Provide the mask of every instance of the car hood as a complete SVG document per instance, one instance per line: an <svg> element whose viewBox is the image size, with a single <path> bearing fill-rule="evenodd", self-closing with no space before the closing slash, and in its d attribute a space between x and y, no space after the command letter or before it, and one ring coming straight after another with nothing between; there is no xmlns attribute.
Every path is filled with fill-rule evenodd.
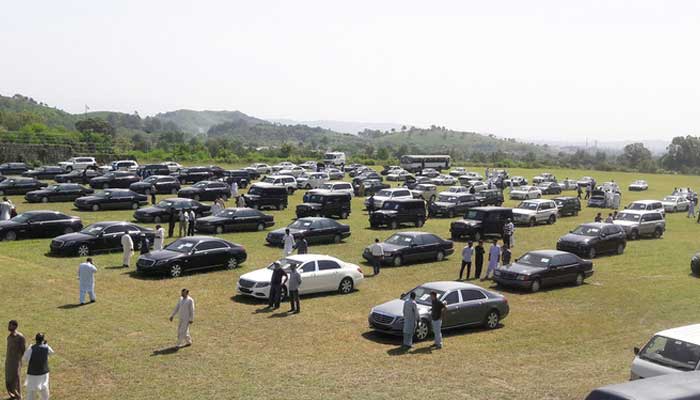
<svg viewBox="0 0 700 400"><path fill-rule="evenodd" d="M560 240L564 242L575 243L587 244L595 238L593 237L581 235L579 235L570 233L563 236L562 236Z"/></svg>
<svg viewBox="0 0 700 400"><path fill-rule="evenodd" d="M0 221L0 230L14 227L20 226L24 225L10 220L6 220L4 221Z"/></svg>
<svg viewBox="0 0 700 400"><path fill-rule="evenodd" d="M442 202L438 201L433 203L434 206L442 208L451 208L456 206L456 204L455 203L447 202Z"/></svg>
<svg viewBox="0 0 700 400"><path fill-rule="evenodd" d="M397 211L393 210L386 210L380 209L382 210L378 210L372 213L373 216L375 214L380 215L393 215L397 214Z"/></svg>
<svg viewBox="0 0 700 400"><path fill-rule="evenodd" d="M322 208L322 205L319 203L312 203L306 202L298 205L297 208L301 208L320 209Z"/></svg>
<svg viewBox="0 0 700 400"><path fill-rule="evenodd" d="M477 226L481 225L482 222L477 220L471 220L463 219L461 220L454 221L451 223L456 224L460 224L470 226Z"/></svg>
<svg viewBox="0 0 700 400"><path fill-rule="evenodd" d="M157 261L162 260L179 258L185 256L185 254L165 249L163 250L155 250L141 256L141 258Z"/></svg>
<svg viewBox="0 0 700 400"><path fill-rule="evenodd" d="M400 299L395 299L377 306L372 309L373 312L377 312L388 315L399 317L403 317L403 312L404 300ZM419 304L418 305L419 314L424 314L429 313L430 307Z"/></svg>
<svg viewBox="0 0 700 400"><path fill-rule="evenodd" d="M508 271L514 273L526 275L530 275L546 271L546 268L536 267L528 265L521 264L516 262L512 264L500 267L497 269Z"/></svg>
<svg viewBox="0 0 700 400"><path fill-rule="evenodd" d="M270 282L272 275L272 270L265 268L255 270L247 273L240 276L240 279L244 279L256 282Z"/></svg>
<svg viewBox="0 0 700 400"><path fill-rule="evenodd" d="M60 240L65 242L72 241L82 241L91 239L95 239L95 236L93 236L86 234L78 232L74 232L76 233L72 233L61 235L55 238L55 240Z"/></svg>

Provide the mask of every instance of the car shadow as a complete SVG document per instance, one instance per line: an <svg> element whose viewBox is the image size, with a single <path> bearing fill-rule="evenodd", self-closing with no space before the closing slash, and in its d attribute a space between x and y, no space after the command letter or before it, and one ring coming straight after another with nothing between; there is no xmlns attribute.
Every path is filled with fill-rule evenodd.
<svg viewBox="0 0 700 400"><path fill-rule="evenodd" d="M123 265L119 265L117 266L109 266L104 268L107 270L115 270L126 269L129 267L124 267Z"/></svg>
<svg viewBox="0 0 700 400"><path fill-rule="evenodd" d="M127 275L131 278L146 281L152 281L161 280L166 278L166 275L151 275L141 274L134 270L130 270L132 271L127 271L123 272L123 275ZM121 267L112 267L110 268L117 269L125 269L127 268Z"/></svg>
<svg viewBox="0 0 700 400"><path fill-rule="evenodd" d="M388 345L401 345L402 341L402 337L397 335L396 336L372 330L365 332L360 335L365 339L379 344ZM486 332L491 330L485 327L463 327L461 328L451 329L443 332L442 334L443 338L448 338L457 336L470 335ZM431 333L428 339L421 341L414 341L414 344L431 343L433 337ZM492 330L501 329L505 326L501 323L499 323L498 327ZM397 352L397 349L393 349L386 352Z"/></svg>
<svg viewBox="0 0 700 400"><path fill-rule="evenodd" d="M501 292L505 292L510 294L519 295L529 295L539 293L553 292L565 289L569 289L577 287L573 284L566 284L549 286L540 288L539 291L534 293L528 289L520 289L512 287L507 286L499 285L493 282L491 282L488 288L494 290ZM580 286L585 286L589 284L585 282Z"/></svg>

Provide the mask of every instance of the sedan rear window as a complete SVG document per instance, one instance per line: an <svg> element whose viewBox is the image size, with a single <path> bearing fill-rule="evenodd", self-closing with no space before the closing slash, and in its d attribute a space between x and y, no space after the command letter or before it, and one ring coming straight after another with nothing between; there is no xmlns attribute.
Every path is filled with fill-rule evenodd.
<svg viewBox="0 0 700 400"><path fill-rule="evenodd" d="M655 335L639 354L639 358L655 363L683 371L690 371L696 369L700 360L700 346L696 344L691 343L658 335Z"/></svg>

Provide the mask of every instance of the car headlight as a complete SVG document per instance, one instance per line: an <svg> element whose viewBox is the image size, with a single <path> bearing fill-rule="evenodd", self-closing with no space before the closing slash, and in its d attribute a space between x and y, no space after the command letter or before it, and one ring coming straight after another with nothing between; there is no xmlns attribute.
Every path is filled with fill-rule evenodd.
<svg viewBox="0 0 700 400"><path fill-rule="evenodd" d="M270 286L270 283L268 282L259 282L254 286L257 288L262 288Z"/></svg>
<svg viewBox="0 0 700 400"><path fill-rule="evenodd" d="M164 260L157 260L154 265L162 265L167 263L169 261L166 259L162 259Z"/></svg>
<svg viewBox="0 0 700 400"><path fill-rule="evenodd" d="M524 281L529 280L529 276L527 275L518 275L516 279L522 281Z"/></svg>

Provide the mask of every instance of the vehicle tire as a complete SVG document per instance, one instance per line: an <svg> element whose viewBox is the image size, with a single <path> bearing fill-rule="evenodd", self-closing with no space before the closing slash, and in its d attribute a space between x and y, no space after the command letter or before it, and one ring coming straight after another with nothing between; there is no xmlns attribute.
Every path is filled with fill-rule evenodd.
<svg viewBox="0 0 700 400"><path fill-rule="evenodd" d="M348 277L344 277L341 281L339 285L339 289L338 289L340 294L347 294L351 293L354 287L354 284L352 278Z"/></svg>
<svg viewBox="0 0 700 400"><path fill-rule="evenodd" d="M341 235L337 234L336 234L333 239L333 243L338 244L340 243L342 239Z"/></svg>
<svg viewBox="0 0 700 400"><path fill-rule="evenodd" d="M397 267L403 265L403 260L401 256L399 255L398 255L393 258L393 265Z"/></svg>
<svg viewBox="0 0 700 400"><path fill-rule="evenodd" d="M78 247L77 252L78 256L83 257L85 257L91 254L91 252L90 248L87 244L83 244Z"/></svg>
<svg viewBox="0 0 700 400"><path fill-rule="evenodd" d="M265 229L265 225L263 223L259 223L256 227L256 230L259 231L263 231Z"/></svg>
<svg viewBox="0 0 700 400"><path fill-rule="evenodd" d="M624 244L620 244L617 246L616 253L616 254L620 255L624 253L625 246Z"/></svg>
<svg viewBox="0 0 700 400"><path fill-rule="evenodd" d="M311 189L311 185L307 183L307 186L306 184L305 189L310 190Z"/></svg>
<svg viewBox="0 0 700 400"><path fill-rule="evenodd" d="M282 210L282 206L283 205L279 204L277 206L276 204L276 209L278 210Z"/></svg>
<svg viewBox="0 0 700 400"><path fill-rule="evenodd" d="M573 216L578 216L579 215L579 211L574 211Z"/></svg>
<svg viewBox="0 0 700 400"><path fill-rule="evenodd" d="M389 225L390 229L394 230L398 228L398 223L394 220L392 221L391 221Z"/></svg>
<svg viewBox="0 0 700 400"><path fill-rule="evenodd" d="M436 261L438 262L443 261L445 256L444 252L440 251L439 250L436 254Z"/></svg>
<svg viewBox="0 0 700 400"><path fill-rule="evenodd" d="M67 227L63 230L63 234L67 234L74 233L74 229L71 227Z"/></svg>
<svg viewBox="0 0 700 400"><path fill-rule="evenodd" d="M556 221L556 216L554 215L550 215L550 217L548 219L547 223L550 225L554 224Z"/></svg>
<svg viewBox="0 0 700 400"><path fill-rule="evenodd" d="M341 213L340 216L341 219L346 219L350 216L349 215L347 211L345 211Z"/></svg>
<svg viewBox="0 0 700 400"><path fill-rule="evenodd" d="M235 257L231 257L227 262L225 265L226 269L231 270L238 268L240 264L239 263L238 259Z"/></svg>
<svg viewBox="0 0 700 400"><path fill-rule="evenodd" d="M418 220L417 218L416 224L415 222L417 228L418 226L419 228L423 226L425 222L424 220L419 218Z"/></svg>
<svg viewBox="0 0 700 400"><path fill-rule="evenodd" d="M528 225L531 227L534 227L536 224L536 220L535 218L531 218Z"/></svg>
<svg viewBox="0 0 700 400"><path fill-rule="evenodd" d="M182 268L180 264L179 263L175 263L170 267L169 276L172 278L176 278L181 276L182 272Z"/></svg>
<svg viewBox="0 0 700 400"><path fill-rule="evenodd" d="M500 321L500 315L498 311L494 309L493 309L486 315L484 323L484 327L491 330L494 329L498 328Z"/></svg>
<svg viewBox="0 0 700 400"><path fill-rule="evenodd" d="M6 241L13 241L17 239L17 236L16 232L12 231L7 231L5 234L3 239Z"/></svg>
<svg viewBox="0 0 700 400"><path fill-rule="evenodd" d="M454 210L449 210L448 215L449 218L454 218L455 214L454 216Z"/></svg>
<svg viewBox="0 0 700 400"><path fill-rule="evenodd" d="M193 198L194 200L199 201L200 199L200 195L196 194L193 196Z"/></svg>
<svg viewBox="0 0 700 400"><path fill-rule="evenodd" d="M591 247L588 252L588 258L590 259L594 259L596 255L596 251L594 247Z"/></svg>
<svg viewBox="0 0 700 400"><path fill-rule="evenodd" d="M430 326L427 320L423 319L422 319L418 321L418 322L415 333L414 338L416 341L422 341L427 339L430 333Z"/></svg>
<svg viewBox="0 0 700 400"><path fill-rule="evenodd" d="M633 230L630 232L629 239L632 240L638 240L639 238L639 234L637 230Z"/></svg>
<svg viewBox="0 0 700 400"><path fill-rule="evenodd" d="M585 277L584 277L583 273L578 273L574 282L574 285L577 286L581 286L584 282Z"/></svg>
<svg viewBox="0 0 700 400"><path fill-rule="evenodd" d="M66 169L67 172L71 172L73 169L73 167L71 166L67 166Z"/></svg>
<svg viewBox="0 0 700 400"><path fill-rule="evenodd" d="M100 205L98 204L93 204L91 208L93 212L94 211L99 211L100 209Z"/></svg>
<svg viewBox="0 0 700 400"><path fill-rule="evenodd" d="M541 198L541 194L537 194L536 197L537 199Z"/></svg>
<svg viewBox="0 0 700 400"><path fill-rule="evenodd" d="M133 202L135 203L132 203L131 208L133 210L137 210L139 208L139 204L137 202Z"/></svg>
<svg viewBox="0 0 700 400"><path fill-rule="evenodd" d="M499 207L500 207L504 204L501 202L499 202L494 204Z"/></svg>
<svg viewBox="0 0 700 400"><path fill-rule="evenodd" d="M4 191L2 190L0 190L0 196L4 195Z"/></svg>
<svg viewBox="0 0 700 400"><path fill-rule="evenodd" d="M162 218L159 216L155 216L154 219L154 223L160 223L162 222Z"/></svg>
<svg viewBox="0 0 700 400"><path fill-rule="evenodd" d="M41 202L44 203L48 203L49 201L49 199L48 198L44 196L44 197L41 198Z"/></svg>
<svg viewBox="0 0 700 400"><path fill-rule="evenodd" d="M663 234L663 230L660 228L656 228L654 232L654 238L658 239L661 238Z"/></svg>
<svg viewBox="0 0 700 400"><path fill-rule="evenodd" d="M178 193L178 189L176 188L172 188L170 192L172 195L176 195Z"/></svg>
<svg viewBox="0 0 700 400"><path fill-rule="evenodd" d="M215 232L217 234L223 234L224 232L223 226L219 225L217 227L216 225Z"/></svg>
<svg viewBox="0 0 700 400"><path fill-rule="evenodd" d="M538 279L537 279L533 281L530 289L532 293L534 293L538 292L541 288L541 281Z"/></svg>

